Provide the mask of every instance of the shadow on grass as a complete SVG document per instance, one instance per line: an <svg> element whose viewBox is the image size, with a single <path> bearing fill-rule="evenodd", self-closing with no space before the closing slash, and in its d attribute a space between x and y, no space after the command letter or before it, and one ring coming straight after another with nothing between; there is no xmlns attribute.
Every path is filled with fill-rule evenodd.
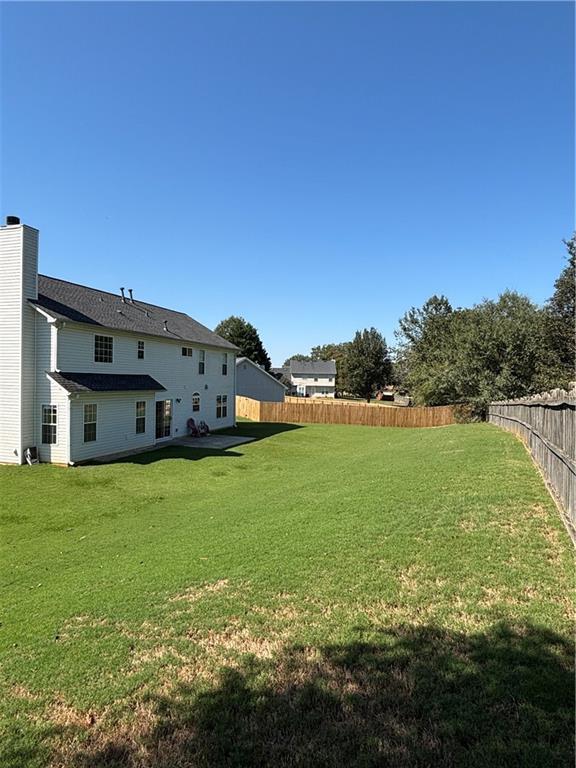
<svg viewBox="0 0 576 768"><path fill-rule="evenodd" d="M243 454L233 450L212 448L192 447L173 445L168 446L107 460L98 460L81 462L77 466L100 466L112 464L123 464L127 463L145 465L169 459L183 459L195 461L211 457L217 458L236 457L241 457ZM300 425L281 423L263 423L241 422L237 428L229 428L216 431L214 435L228 435L238 437L250 437L252 443L289 431L304 428Z"/></svg>
<svg viewBox="0 0 576 768"><path fill-rule="evenodd" d="M198 461L205 458L219 458L240 457L243 455L233 450L227 450L204 448L190 448L182 446L167 446L167 447L128 456L108 462L110 464L130 463L144 465L166 460L171 459L183 459L191 461Z"/></svg>
<svg viewBox="0 0 576 768"><path fill-rule="evenodd" d="M572 726L573 683L571 643L551 631L530 625L517 627L501 624L486 633L467 634L426 626L400 626L370 634L370 641L320 647L287 647L271 660L245 656L221 671L217 681L202 690L181 683L165 695L149 697L150 712L133 723L87 734L85 742L77 742L69 762L62 763L80 768L118 767L193 768L372 767L411 768L428 766L494 768L503 766L544 767L572 765L573 755Z"/></svg>
<svg viewBox="0 0 576 768"><path fill-rule="evenodd" d="M237 427L229 428L220 431L216 434L227 434L233 436L243 436L252 438L253 442L269 438L281 433L307 428L302 424L262 422L239 421Z"/></svg>

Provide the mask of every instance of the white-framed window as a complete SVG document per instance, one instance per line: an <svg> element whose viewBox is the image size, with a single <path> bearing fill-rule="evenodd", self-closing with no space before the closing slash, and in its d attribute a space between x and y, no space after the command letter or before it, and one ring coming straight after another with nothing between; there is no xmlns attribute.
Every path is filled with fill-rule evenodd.
<svg viewBox="0 0 576 768"><path fill-rule="evenodd" d="M57 444L57 405L42 405L42 444Z"/></svg>
<svg viewBox="0 0 576 768"><path fill-rule="evenodd" d="M227 353L223 353L222 356L222 375L227 375L228 369L228 357Z"/></svg>
<svg viewBox="0 0 576 768"><path fill-rule="evenodd" d="M200 395L198 392L194 392L192 396L192 411L195 412L199 412L200 410Z"/></svg>
<svg viewBox="0 0 576 768"><path fill-rule="evenodd" d="M137 342L137 358L142 361L145 357L145 343L142 339Z"/></svg>
<svg viewBox="0 0 576 768"><path fill-rule="evenodd" d="M94 362L113 363L113 337L96 334L94 338Z"/></svg>
<svg viewBox="0 0 576 768"><path fill-rule="evenodd" d="M227 395L217 395L216 400L216 418L227 418Z"/></svg>
<svg viewBox="0 0 576 768"><path fill-rule="evenodd" d="M96 441L97 437L97 404L84 404L84 443L89 442Z"/></svg>
<svg viewBox="0 0 576 768"><path fill-rule="evenodd" d="M198 373L201 375L205 374L205 357L206 355L205 350L200 350L198 354L199 359L198 366Z"/></svg>
<svg viewBox="0 0 576 768"><path fill-rule="evenodd" d="M189 347L182 347L182 356L188 357L192 357L193 355L193 348Z"/></svg>
<svg viewBox="0 0 576 768"><path fill-rule="evenodd" d="M142 434L146 432L146 401L136 401L136 434Z"/></svg>

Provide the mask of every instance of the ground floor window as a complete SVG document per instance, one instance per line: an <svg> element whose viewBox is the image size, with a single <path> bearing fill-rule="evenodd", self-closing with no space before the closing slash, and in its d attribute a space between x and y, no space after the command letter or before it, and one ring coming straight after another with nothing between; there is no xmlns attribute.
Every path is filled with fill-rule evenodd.
<svg viewBox="0 0 576 768"><path fill-rule="evenodd" d="M136 401L136 434L141 434L145 433L146 429L146 401Z"/></svg>
<svg viewBox="0 0 576 768"><path fill-rule="evenodd" d="M57 406L53 405L42 405L42 444L56 444L57 440Z"/></svg>
<svg viewBox="0 0 576 768"><path fill-rule="evenodd" d="M227 418L227 395L217 395L216 400L216 418Z"/></svg>
<svg viewBox="0 0 576 768"><path fill-rule="evenodd" d="M199 412L200 410L200 395L198 392L194 392L192 396L192 411L195 412Z"/></svg>
<svg viewBox="0 0 576 768"><path fill-rule="evenodd" d="M84 404L84 443L89 442L96 441L97 435L97 404Z"/></svg>
<svg viewBox="0 0 576 768"><path fill-rule="evenodd" d="M156 401L156 439L160 439L171 435L172 412L172 400Z"/></svg>

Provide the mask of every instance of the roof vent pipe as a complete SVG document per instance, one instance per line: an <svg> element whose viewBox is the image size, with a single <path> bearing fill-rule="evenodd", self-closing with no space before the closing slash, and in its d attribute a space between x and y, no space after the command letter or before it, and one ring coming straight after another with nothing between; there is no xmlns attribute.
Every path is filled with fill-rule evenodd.
<svg viewBox="0 0 576 768"><path fill-rule="evenodd" d="M6 224L7 226L14 225L18 225L22 222L20 222L20 218L16 216L12 216L8 215L7 217L6 215Z"/></svg>
<svg viewBox="0 0 576 768"><path fill-rule="evenodd" d="M133 295L133 291L130 287L128 290L128 292L130 296L130 302L133 303L134 303Z"/></svg>
<svg viewBox="0 0 576 768"><path fill-rule="evenodd" d="M168 331L167 322L167 320L162 321L164 322L164 331Z"/></svg>
<svg viewBox="0 0 576 768"><path fill-rule="evenodd" d="M125 302L125 298L124 289L125 291L124 287L121 287L120 290L121 294L121 298L122 302Z"/></svg>

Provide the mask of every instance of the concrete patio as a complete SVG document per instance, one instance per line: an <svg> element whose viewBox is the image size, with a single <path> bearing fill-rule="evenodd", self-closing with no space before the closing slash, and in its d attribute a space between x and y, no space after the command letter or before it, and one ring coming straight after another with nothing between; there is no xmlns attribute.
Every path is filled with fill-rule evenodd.
<svg viewBox="0 0 576 768"><path fill-rule="evenodd" d="M164 441L151 446L107 455L93 459L88 463L95 463L102 464L127 458L136 455L175 446L194 449L211 450L219 450L223 451L236 446L253 441L255 439L249 437L218 434L213 434L202 437L194 437L184 436L169 440Z"/></svg>

